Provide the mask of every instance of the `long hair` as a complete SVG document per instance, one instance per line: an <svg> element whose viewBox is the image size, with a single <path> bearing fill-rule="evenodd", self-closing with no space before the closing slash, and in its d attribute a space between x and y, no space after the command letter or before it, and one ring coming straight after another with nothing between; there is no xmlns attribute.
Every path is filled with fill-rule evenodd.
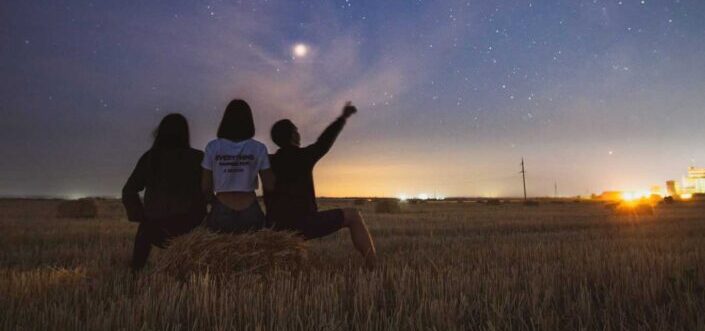
<svg viewBox="0 0 705 331"><path fill-rule="evenodd" d="M153 133L154 139L152 147L153 150L169 149L185 149L190 148L189 130L187 120L183 115L176 113L172 113L165 116L161 121L158 127Z"/></svg>
<svg viewBox="0 0 705 331"><path fill-rule="evenodd" d="M217 137L227 139L233 141L240 141L252 138L255 134L255 127L252 112L250 107L244 100L238 99L234 99L227 106L217 132Z"/></svg>

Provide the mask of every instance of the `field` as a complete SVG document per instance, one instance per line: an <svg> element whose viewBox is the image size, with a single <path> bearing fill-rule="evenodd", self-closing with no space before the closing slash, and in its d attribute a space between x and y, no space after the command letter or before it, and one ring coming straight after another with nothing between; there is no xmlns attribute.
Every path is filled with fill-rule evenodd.
<svg viewBox="0 0 705 331"><path fill-rule="evenodd" d="M381 260L376 271L366 271L345 233L310 242L309 262L299 271L277 270L262 274L240 274L225 278L194 276L184 281L147 271L136 279L127 270L136 225L127 222L117 201L100 201L99 219L56 219L56 200L1 200L0 205L0 327L4 330L204 329L208 330L251 329L358 330L379 329L596 330L705 330L705 206L681 203L656 207L654 216L617 216L598 203L545 203L532 207L519 204L487 205L472 203L433 203L403 206L401 214L374 214L372 203L360 206L376 241ZM324 202L323 207L351 206L353 201L335 200ZM161 250L155 250L151 261L157 258Z"/></svg>

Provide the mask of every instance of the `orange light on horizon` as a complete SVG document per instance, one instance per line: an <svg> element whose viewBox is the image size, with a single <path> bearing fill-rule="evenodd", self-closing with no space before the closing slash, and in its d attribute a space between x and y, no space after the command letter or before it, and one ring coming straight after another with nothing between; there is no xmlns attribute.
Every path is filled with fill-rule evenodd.
<svg viewBox="0 0 705 331"><path fill-rule="evenodd" d="M644 190L646 191L625 191L621 193L621 199L626 202L636 201L638 200L647 199L651 197L652 193L649 191Z"/></svg>

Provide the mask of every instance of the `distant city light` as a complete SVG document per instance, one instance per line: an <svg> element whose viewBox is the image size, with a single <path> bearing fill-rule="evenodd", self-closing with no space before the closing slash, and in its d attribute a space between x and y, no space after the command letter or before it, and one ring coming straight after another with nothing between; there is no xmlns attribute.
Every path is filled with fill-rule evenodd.
<svg viewBox="0 0 705 331"><path fill-rule="evenodd" d="M634 193L632 192L622 192L621 196L622 200L627 201L631 201L635 200Z"/></svg>
<svg viewBox="0 0 705 331"><path fill-rule="evenodd" d="M67 193L66 198L67 198L71 200L76 200L84 198L88 196L87 194L77 192Z"/></svg>
<svg viewBox="0 0 705 331"><path fill-rule="evenodd" d="M405 201L409 198L405 195L407 194L399 194L398 197L399 200L401 201Z"/></svg>
<svg viewBox="0 0 705 331"><path fill-rule="evenodd" d="M429 199L429 195L425 193L420 193L422 194L418 194L417 198L421 200L427 200Z"/></svg>
<svg viewBox="0 0 705 331"><path fill-rule="evenodd" d="M626 191L621 193L621 197L623 201L633 201L650 198L649 197L651 196L651 191Z"/></svg>

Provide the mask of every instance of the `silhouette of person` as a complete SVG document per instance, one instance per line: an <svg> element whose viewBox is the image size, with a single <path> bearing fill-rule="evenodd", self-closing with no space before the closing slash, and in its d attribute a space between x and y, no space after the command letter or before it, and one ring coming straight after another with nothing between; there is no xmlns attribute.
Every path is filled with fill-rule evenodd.
<svg viewBox="0 0 705 331"><path fill-rule="evenodd" d="M203 171L202 180L202 191L211 198L211 210L205 221L206 226L213 231L231 233L251 231L262 229L266 222L265 216L257 200L255 192L258 187L258 174L265 191L272 190L274 183L274 178L270 169L268 153L265 145L256 140L252 139L255 133L255 128L251 108L244 100L235 99L228 104L217 132L217 139L213 140L207 144L202 164Z"/></svg>
<svg viewBox="0 0 705 331"><path fill-rule="evenodd" d="M349 101L343 109L342 115L326 128L316 142L306 147L300 147L300 135L296 126L286 118L275 123L271 130L271 137L274 143L279 146L278 151L270 157L273 172L277 180L273 191L265 193L267 207L268 221L275 230L286 230L298 232L306 239L319 238L336 232L342 228L349 228L354 246L364 257L368 267L373 267L376 260L376 250L366 225L359 211L352 208L319 211L317 206L312 172L315 165L330 149L350 116L358 111Z"/></svg>
<svg viewBox="0 0 705 331"><path fill-rule="evenodd" d="M122 201L127 213L128 221L140 223L135 238L131 268L135 272L145 267L152 245L163 248L168 239L187 233L202 222L206 212L205 198L200 189L200 166L203 156L202 151L190 148L188 122L181 114L172 113L164 117L154 133L154 139L152 147L142 155L122 190ZM144 203L140 200L139 192L144 190Z"/></svg>

